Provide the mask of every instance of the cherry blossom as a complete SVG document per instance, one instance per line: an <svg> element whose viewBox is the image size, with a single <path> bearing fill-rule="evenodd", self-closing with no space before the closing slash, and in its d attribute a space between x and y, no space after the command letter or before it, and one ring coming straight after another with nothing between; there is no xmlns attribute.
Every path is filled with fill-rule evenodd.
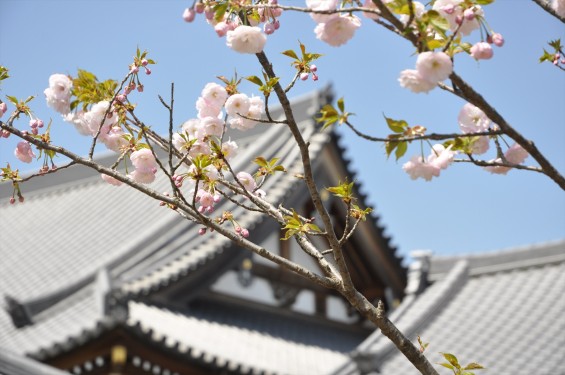
<svg viewBox="0 0 565 375"><path fill-rule="evenodd" d="M435 88L437 85L437 83L429 81L423 78L417 70L408 69L401 72L398 80L401 86L410 90L415 93L428 92Z"/></svg>
<svg viewBox="0 0 565 375"><path fill-rule="evenodd" d="M103 129L100 129L100 133L101 137L104 137L104 134L108 132L113 125L117 123L118 117L113 111L109 112L110 117L108 117L104 120L104 117L110 105L109 101L102 101L92 106L92 108L88 112L84 114L84 120L86 125L90 130L91 134L94 136L98 131L103 120L104 122Z"/></svg>
<svg viewBox="0 0 565 375"><path fill-rule="evenodd" d="M225 109L227 114L231 116L237 116L237 113L244 114L244 115L248 113L251 107L251 103L247 95L242 93L238 93L240 94L235 94L231 96L226 100L225 105Z"/></svg>
<svg viewBox="0 0 565 375"><path fill-rule="evenodd" d="M151 150L146 148L142 148L142 149L132 152L130 156L130 159L135 169L129 176L137 182L146 184L154 181L157 170L157 164L154 156Z"/></svg>
<svg viewBox="0 0 565 375"><path fill-rule="evenodd" d="M335 47L343 45L353 37L355 32L361 25L361 20L357 17L353 15L340 15L340 16L331 18L323 23L319 23L314 30L317 38Z"/></svg>
<svg viewBox="0 0 565 375"><path fill-rule="evenodd" d="M201 97L205 99L211 105L218 107L221 107L225 102L228 96L226 89L222 86L216 83L208 83L203 89L201 93Z"/></svg>
<svg viewBox="0 0 565 375"><path fill-rule="evenodd" d="M485 59L489 59L492 58L493 54L493 50L490 44L486 42L478 42L471 47L470 52L471 56L477 60Z"/></svg>
<svg viewBox="0 0 565 375"><path fill-rule="evenodd" d="M253 177L249 173L245 172L239 172L237 175L237 179L239 180L246 190L252 192L256 187L256 183Z"/></svg>
<svg viewBox="0 0 565 375"><path fill-rule="evenodd" d="M7 106L6 103L2 102L1 104L0 102L0 119L4 113L5 114L7 110Z"/></svg>
<svg viewBox="0 0 565 375"><path fill-rule="evenodd" d="M428 52L419 53L416 63L416 70L421 74L422 78L435 83L440 82L448 78L453 70L452 62L449 56L443 52Z"/></svg>
<svg viewBox="0 0 565 375"><path fill-rule="evenodd" d="M49 79L49 86L44 92L48 106L54 109L58 112L64 115L70 112L70 102L72 83L71 79L67 76L62 74L52 74Z"/></svg>
<svg viewBox="0 0 565 375"><path fill-rule="evenodd" d="M458 118L459 125L462 132L466 134L473 133L489 131L488 130L491 122L481 109L467 102L460 111Z"/></svg>
<svg viewBox="0 0 565 375"><path fill-rule="evenodd" d="M411 179L422 178L429 182L434 176L438 177L440 173L440 167L437 166L431 163L428 163L423 160L422 156L415 155L407 162L403 165L402 169L410 175Z"/></svg>
<svg viewBox="0 0 565 375"><path fill-rule="evenodd" d="M123 184L122 182L111 176L105 174L101 174L101 178L106 182L111 185L115 186L119 186Z"/></svg>
<svg viewBox="0 0 565 375"><path fill-rule="evenodd" d="M339 0L306 0L306 4L309 9L320 11L331 10L336 9ZM324 23L338 16L337 14L324 14L310 13L310 15L315 22L320 23Z"/></svg>
<svg viewBox="0 0 565 375"><path fill-rule="evenodd" d="M36 155L34 153L29 142L26 141L22 141L17 144L16 150L15 148L14 154L19 160L25 163L30 163Z"/></svg>
<svg viewBox="0 0 565 375"><path fill-rule="evenodd" d="M238 146L236 142L232 141L231 142L231 139L226 142L223 142L222 147L222 152L226 160L230 160L237 155Z"/></svg>
<svg viewBox="0 0 565 375"><path fill-rule="evenodd" d="M363 4L363 7L371 9L378 10L378 9L375 3L371 0L365 0ZM363 12L363 16L374 20L378 20L379 19L379 15L375 14L376 13Z"/></svg>
<svg viewBox="0 0 565 375"><path fill-rule="evenodd" d="M256 27L241 25L234 30L227 31L227 46L240 53L244 53L255 54L263 51L264 46L266 42L266 35L262 33L260 27Z"/></svg>
<svg viewBox="0 0 565 375"><path fill-rule="evenodd" d="M520 164L524 162L528 155L527 151L522 148L519 144L515 143L504 153L505 159L509 162L515 164ZM484 169L494 174L506 174L513 168L502 166L491 166L489 167L485 167ZM502 158L497 158L489 161L492 162L502 163Z"/></svg>

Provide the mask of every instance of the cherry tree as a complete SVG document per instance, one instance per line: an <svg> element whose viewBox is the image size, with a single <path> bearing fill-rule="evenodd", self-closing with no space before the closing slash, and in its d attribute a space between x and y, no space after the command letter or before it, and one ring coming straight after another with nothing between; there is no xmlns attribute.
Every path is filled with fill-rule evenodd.
<svg viewBox="0 0 565 375"><path fill-rule="evenodd" d="M19 137L14 157L27 164L40 157L43 164L38 172L24 177L7 162L2 168L2 179L13 183L12 204L25 201L25 181L78 164L98 171L104 181L117 187L136 189L199 226L201 236L214 231L259 255L322 286L336 290L367 319L374 323L422 374L438 373L424 355L424 346L412 343L387 319L382 303L373 306L353 285L343 254L343 245L372 209L356 206L351 183L347 181L326 189L342 201L348 212L346 231L338 234L323 202L313 174L307 141L296 123L288 96L299 81L318 80L319 54L299 42L297 46L281 46L281 53L287 57L293 70L293 78L284 83L263 48L271 34L280 32L281 18L288 12L302 13L311 20L316 38L336 48L347 43L360 27L381 27L412 44L416 58L415 65L398 71L398 84L416 95L440 89L463 100L458 117L459 131L440 134L398 118L383 117L390 133L382 135L366 134L357 128L345 97L323 107L317 117L322 132L328 127L345 126L362 139L384 145L386 156L401 159L410 151L413 155L404 160L401 169L413 179L433 180L455 162L472 164L495 174L505 174L514 169L543 174L565 191L565 178L535 145L508 122L502 114L457 73L457 60L462 59L489 60L505 43L503 31L492 29L487 21L489 0L436 0L426 5L413 0L306 0L305 6L288 6L273 0L205 0L196 2L181 14L186 22L206 22L233 52L255 56L258 74L242 77L220 77L202 87L193 117L176 129L173 121L175 88L171 84L170 99L159 98L169 113L168 135L157 134L139 118L133 93L144 93L144 83L158 66L148 52L139 48L121 80L100 80L92 73L80 69L75 76L52 74L44 93L47 105L60 116L53 120L71 122L79 133L93 139L83 157L58 144L50 135L51 124L34 115L32 97L23 99L8 95L0 104L1 137ZM243 132L264 123L288 128L300 150L304 181L319 220L301 216L295 209L269 201L269 192L263 190L264 182L273 174L286 172L276 159L267 160L257 155L256 164L245 171L233 170L231 162L237 153L238 144L225 136L228 128ZM285 232L283 240L295 240L304 252L313 258L324 272L320 275L248 240L249 232L230 211L215 213L214 206L224 199L247 209L257 211L277 222ZM565 61L560 41L555 39L540 59L564 70ZM101 145L116 153L116 162L110 167L100 165L92 156ZM536 2L560 21L565 22L565 1ZM164 174L170 183L170 191L162 193L150 188L157 174ZM323 236L329 245L328 250L314 246L312 236ZM273 118L271 114L272 103L279 103L285 116ZM242 92L240 82L248 82L258 87L254 93ZM56 165L53 158L60 154L70 160L66 165ZM0 67L0 80L9 79L9 68ZM469 43L469 37L479 34L479 42ZM537 165L524 165L529 155ZM482 158L490 148L493 158Z"/></svg>

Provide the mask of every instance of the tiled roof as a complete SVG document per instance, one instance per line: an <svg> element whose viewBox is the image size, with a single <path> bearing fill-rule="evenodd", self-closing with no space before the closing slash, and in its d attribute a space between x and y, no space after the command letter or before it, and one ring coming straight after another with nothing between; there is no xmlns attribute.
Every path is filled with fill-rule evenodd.
<svg viewBox="0 0 565 375"><path fill-rule="evenodd" d="M0 350L0 374L7 375L68 375L68 373L43 364L34 360L11 352L6 350Z"/></svg>
<svg viewBox="0 0 565 375"><path fill-rule="evenodd" d="M419 296L409 296L390 318L410 339L415 340L417 334L430 344L426 353L432 363L442 362L441 351L455 354L463 364L477 362L487 367L476 374L548 375L565 374L563 362L565 355L565 247L565 240L541 245L475 256L442 258L432 258L430 280L437 280ZM376 332L356 350L373 368L373 373L410 375L419 373L380 333ZM352 363L340 369L339 374L356 374L360 371Z"/></svg>
<svg viewBox="0 0 565 375"><path fill-rule="evenodd" d="M353 348L365 336L344 331L337 332L312 322L306 322L286 317L270 315L264 312L242 311L235 309L226 310L213 306L193 309L181 313L139 303L130 302L128 325L144 332L155 341L196 361L204 363L216 368L252 374L277 374L304 375L327 374L333 369L343 364L347 357L346 353Z"/></svg>

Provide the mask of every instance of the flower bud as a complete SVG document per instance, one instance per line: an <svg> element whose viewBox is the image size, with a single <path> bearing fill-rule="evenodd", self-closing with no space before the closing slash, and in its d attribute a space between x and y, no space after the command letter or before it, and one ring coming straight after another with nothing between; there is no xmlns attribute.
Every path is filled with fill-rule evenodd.
<svg viewBox="0 0 565 375"><path fill-rule="evenodd" d="M135 74L139 72L139 67L135 66L133 66L130 71L130 73L131 73Z"/></svg>
<svg viewBox="0 0 565 375"><path fill-rule="evenodd" d="M469 21L470 21L474 20L475 16L475 14L473 10L471 9L466 9L463 14L464 18Z"/></svg>
<svg viewBox="0 0 565 375"><path fill-rule="evenodd" d="M199 235L203 235L206 234L206 228L200 228L198 232Z"/></svg>
<svg viewBox="0 0 565 375"><path fill-rule="evenodd" d="M25 199L24 198L23 196L19 196L18 199L19 202L22 203L23 203Z"/></svg>
<svg viewBox="0 0 565 375"><path fill-rule="evenodd" d="M246 229L242 228L241 231L241 233L240 233L242 237L246 238L249 237L249 231Z"/></svg>
<svg viewBox="0 0 565 375"><path fill-rule="evenodd" d="M317 70L317 66L313 64L311 64L310 67L310 71L312 72L316 72Z"/></svg>
<svg viewBox="0 0 565 375"><path fill-rule="evenodd" d="M304 81L308 79L309 77L309 73L305 72L304 72L300 74L300 79Z"/></svg>
<svg viewBox="0 0 565 375"><path fill-rule="evenodd" d="M148 67L145 67L145 71L146 75L150 75L152 72Z"/></svg>
<svg viewBox="0 0 565 375"><path fill-rule="evenodd" d="M205 6L202 2L199 2L195 4L195 9L196 13L200 14L204 12Z"/></svg>
<svg viewBox="0 0 565 375"><path fill-rule="evenodd" d="M141 93L142 91L143 93L144 88L145 87L141 84L140 83L137 87L137 91Z"/></svg>
<svg viewBox="0 0 565 375"><path fill-rule="evenodd" d="M44 125L44 124L43 120L39 119L37 119L37 126L38 128L42 128Z"/></svg>
<svg viewBox="0 0 565 375"><path fill-rule="evenodd" d="M492 41L492 43L498 47L502 47L503 46L505 41L502 35L498 33L493 33L491 37Z"/></svg>
<svg viewBox="0 0 565 375"><path fill-rule="evenodd" d="M144 67L148 65L148 61L146 59L142 59L141 63Z"/></svg>
<svg viewBox="0 0 565 375"><path fill-rule="evenodd" d="M270 35L274 33L276 29L275 30L275 26L271 23L265 23L264 26L264 30L265 34Z"/></svg>
<svg viewBox="0 0 565 375"><path fill-rule="evenodd" d="M6 114L7 108L7 107L6 103L2 102L1 104L0 102L0 118L5 112Z"/></svg>
<svg viewBox="0 0 565 375"><path fill-rule="evenodd" d="M319 79L318 75L317 75L314 73L313 72L312 77L313 81L317 81Z"/></svg>
<svg viewBox="0 0 565 375"><path fill-rule="evenodd" d="M14 204L16 201L14 197L11 197L10 200L10 204Z"/></svg>
<svg viewBox="0 0 565 375"><path fill-rule="evenodd" d="M193 22L195 18L196 13L194 9L188 8L187 7L184 11L182 16L185 22Z"/></svg>
<svg viewBox="0 0 565 375"><path fill-rule="evenodd" d="M440 9L442 10L447 14L452 15L455 9L453 4L449 4L444 6Z"/></svg>

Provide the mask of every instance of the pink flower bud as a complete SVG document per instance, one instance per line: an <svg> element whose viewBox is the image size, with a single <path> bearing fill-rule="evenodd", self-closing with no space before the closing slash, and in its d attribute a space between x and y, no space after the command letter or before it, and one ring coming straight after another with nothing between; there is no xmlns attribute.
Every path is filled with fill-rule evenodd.
<svg viewBox="0 0 565 375"><path fill-rule="evenodd" d="M300 79L304 81L308 79L309 77L309 73L305 72L304 72L300 74Z"/></svg>
<svg viewBox="0 0 565 375"><path fill-rule="evenodd" d="M204 12L205 6L202 2L199 2L195 4L195 9L196 13L200 14Z"/></svg>
<svg viewBox="0 0 565 375"><path fill-rule="evenodd" d="M230 29L229 25L225 22L222 21L217 23L214 28L216 33L217 33L218 37L224 37Z"/></svg>
<svg viewBox="0 0 565 375"><path fill-rule="evenodd" d="M466 9L463 14L464 18L469 21L470 21L474 20L475 16L475 14L473 10L471 9Z"/></svg>
<svg viewBox="0 0 565 375"><path fill-rule="evenodd" d="M146 75L149 75L153 72L149 69L151 68L145 67L145 71Z"/></svg>
<svg viewBox="0 0 565 375"><path fill-rule="evenodd" d="M463 22L463 17L459 15L457 15L455 19L455 21L457 25L461 25Z"/></svg>
<svg viewBox="0 0 565 375"><path fill-rule="evenodd" d="M493 33L491 37L492 41L492 43L498 47L502 47L503 46L505 41L502 35L498 33Z"/></svg>
<svg viewBox="0 0 565 375"><path fill-rule="evenodd" d="M314 73L312 73L312 77L313 81L317 81L319 79L318 75L317 75Z"/></svg>
<svg viewBox="0 0 565 375"><path fill-rule="evenodd" d="M196 14L195 10L194 9L186 8L184 11L182 16L185 22L193 22L195 18Z"/></svg>
<svg viewBox="0 0 565 375"><path fill-rule="evenodd" d="M6 103L2 102L1 104L0 102L0 118L5 112L6 114L7 108L7 107Z"/></svg>
<svg viewBox="0 0 565 375"><path fill-rule="evenodd" d="M214 18L214 12L210 7L206 7L204 13L205 11L205 18L210 21Z"/></svg>
<svg viewBox="0 0 565 375"><path fill-rule="evenodd" d="M132 91L136 89L136 85L135 82L132 81L127 87L130 91Z"/></svg>
<svg viewBox="0 0 565 375"><path fill-rule="evenodd" d="M265 34L270 35L274 33L275 31L275 26L271 23L265 23L264 26L264 30Z"/></svg>
<svg viewBox="0 0 565 375"><path fill-rule="evenodd" d="M130 71L130 73L135 74L139 72L139 67L135 66L133 66Z"/></svg>
<svg viewBox="0 0 565 375"><path fill-rule="evenodd" d="M124 102L126 101L126 95L122 94L116 96L116 100L123 103Z"/></svg>
<svg viewBox="0 0 565 375"><path fill-rule="evenodd" d="M198 232L199 235L203 235L206 234L206 228L200 228Z"/></svg>
<svg viewBox="0 0 565 375"><path fill-rule="evenodd" d="M246 238L249 237L249 231L246 229L241 229L241 233L240 233L242 237Z"/></svg>
<svg viewBox="0 0 565 375"><path fill-rule="evenodd" d="M0 133L0 134L3 138L7 138L12 134L6 130L2 130Z"/></svg>
<svg viewBox="0 0 565 375"><path fill-rule="evenodd" d="M10 200L10 204L14 204L16 201L14 197L11 197Z"/></svg>
<svg viewBox="0 0 565 375"><path fill-rule="evenodd" d="M37 119L37 126L38 128L42 128L44 125L44 124L43 120L39 119Z"/></svg>
<svg viewBox="0 0 565 375"><path fill-rule="evenodd" d="M137 91L139 92L143 92L144 88L145 87L141 84L137 86Z"/></svg>
<svg viewBox="0 0 565 375"><path fill-rule="evenodd" d="M24 198L23 196L19 196L18 199L19 202L22 203L23 203L25 199Z"/></svg>
<svg viewBox="0 0 565 375"><path fill-rule="evenodd" d="M37 121L34 119L32 119L29 121L29 125L32 129L37 127Z"/></svg>
<svg viewBox="0 0 565 375"><path fill-rule="evenodd" d="M280 24L279 20L275 20L273 24L274 24L275 30L278 30L280 28Z"/></svg>
<svg viewBox="0 0 565 375"><path fill-rule="evenodd" d="M32 128L32 134L37 135L38 135L38 128L36 127L34 128Z"/></svg>
<svg viewBox="0 0 565 375"><path fill-rule="evenodd" d="M142 59L141 63L144 67L148 65L148 61L146 59Z"/></svg>
<svg viewBox="0 0 565 375"><path fill-rule="evenodd" d="M237 226L235 228L235 232L239 234L240 232L241 234L242 228L238 226Z"/></svg>
<svg viewBox="0 0 565 375"><path fill-rule="evenodd" d="M312 72L316 72L317 70L317 66L313 64L311 64L310 67L310 71Z"/></svg>

